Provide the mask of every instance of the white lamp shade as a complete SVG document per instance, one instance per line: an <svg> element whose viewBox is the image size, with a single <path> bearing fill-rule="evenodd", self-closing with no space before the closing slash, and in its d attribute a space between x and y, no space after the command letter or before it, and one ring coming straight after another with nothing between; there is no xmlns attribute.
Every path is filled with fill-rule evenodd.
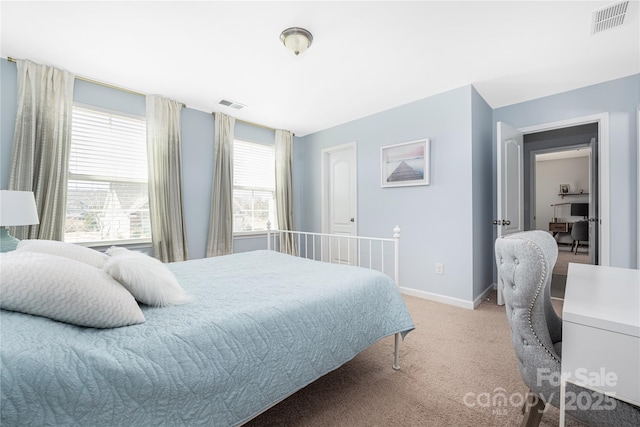
<svg viewBox="0 0 640 427"><path fill-rule="evenodd" d="M15 226L39 224L39 222L35 200L34 193L29 191L18 191L0 190L0 226Z"/></svg>

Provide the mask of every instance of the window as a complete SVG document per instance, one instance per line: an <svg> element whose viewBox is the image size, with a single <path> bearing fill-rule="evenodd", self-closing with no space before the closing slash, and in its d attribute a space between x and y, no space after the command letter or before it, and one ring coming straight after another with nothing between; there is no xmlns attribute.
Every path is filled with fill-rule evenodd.
<svg viewBox="0 0 640 427"><path fill-rule="evenodd" d="M234 144L233 225L234 233L267 231L267 221L271 221L271 229L277 229L277 225L275 205L275 159L274 146L248 142L235 139Z"/></svg>
<svg viewBox="0 0 640 427"><path fill-rule="evenodd" d="M69 166L67 202L64 239L68 242L102 244L147 241L151 241L147 179L146 122L145 118L74 104L72 116L72 131Z"/></svg>

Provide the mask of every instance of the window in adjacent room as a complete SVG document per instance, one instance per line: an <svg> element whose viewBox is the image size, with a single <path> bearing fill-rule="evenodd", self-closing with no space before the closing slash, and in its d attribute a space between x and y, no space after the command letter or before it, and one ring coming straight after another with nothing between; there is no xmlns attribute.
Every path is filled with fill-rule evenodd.
<svg viewBox="0 0 640 427"><path fill-rule="evenodd" d="M69 166L67 204L64 241L91 245L119 243L147 242L151 240L147 178L146 121L144 117L129 115L74 103L72 117L72 135Z"/></svg>
<svg viewBox="0 0 640 427"><path fill-rule="evenodd" d="M234 233L262 232L267 230L267 221L271 221L271 229L277 229L275 202L275 159L274 146L244 141L235 139L234 144L233 225Z"/></svg>

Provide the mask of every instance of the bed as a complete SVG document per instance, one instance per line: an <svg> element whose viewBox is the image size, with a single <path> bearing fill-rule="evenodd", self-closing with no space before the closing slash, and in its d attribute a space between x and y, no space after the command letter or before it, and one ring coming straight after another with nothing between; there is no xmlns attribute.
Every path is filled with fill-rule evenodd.
<svg viewBox="0 0 640 427"><path fill-rule="evenodd" d="M298 236L297 257L279 252L277 240L266 250L167 264L192 299L190 303L159 308L140 305L146 321L138 325L104 329L88 328L12 311L0 310L1 366L1 418L3 425L197 425L228 426L241 425L320 377L337 368L378 340L395 335L396 340L415 328L394 282L388 275L375 269L323 262L309 258L312 247ZM374 252L357 242L358 251ZM281 239L282 235L276 233L272 238ZM397 346L394 365L398 363Z"/></svg>

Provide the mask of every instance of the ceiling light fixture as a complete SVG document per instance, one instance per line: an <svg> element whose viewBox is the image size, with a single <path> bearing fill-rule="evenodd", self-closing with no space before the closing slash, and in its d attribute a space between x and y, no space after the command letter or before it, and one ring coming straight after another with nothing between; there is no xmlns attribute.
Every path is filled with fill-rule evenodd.
<svg viewBox="0 0 640 427"><path fill-rule="evenodd" d="M286 29L281 33L280 38L285 47L297 56L305 51L312 43L313 37L309 31L305 29L297 27L293 27Z"/></svg>

